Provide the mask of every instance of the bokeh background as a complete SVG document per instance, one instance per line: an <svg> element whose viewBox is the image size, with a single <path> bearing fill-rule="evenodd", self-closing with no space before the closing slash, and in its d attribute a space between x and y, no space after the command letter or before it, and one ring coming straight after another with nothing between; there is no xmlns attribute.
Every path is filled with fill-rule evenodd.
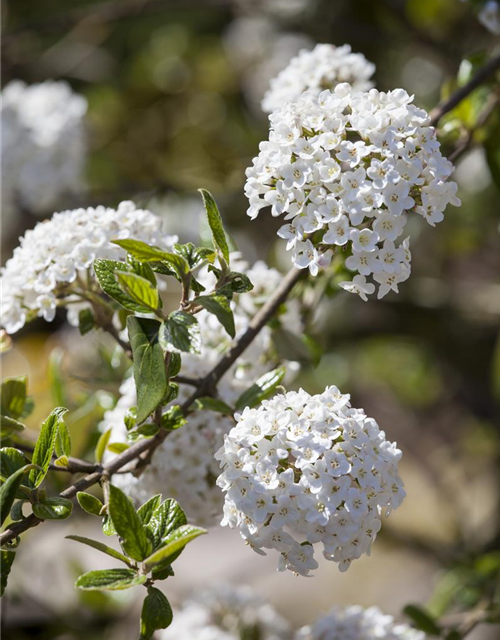
<svg viewBox="0 0 500 640"><path fill-rule="evenodd" d="M295 625L305 624L335 604L374 604L397 616L409 602L425 605L438 616L478 604L500 575L500 191L500 117L497 109L458 160L456 175L463 207L449 209L444 222L434 229L419 219L412 230L413 275L396 294L365 304L356 297L327 290L309 329L316 342L317 366L305 363L297 383L313 393L332 383L351 393L354 406L363 406L405 451L401 469L409 497L385 525L370 557L356 561L347 574L339 574L332 563L323 562L311 580L275 573L274 558L260 558L243 545L237 532L217 529L191 546L176 565L177 577L164 584L172 603L177 604L193 589L220 580L252 585ZM2 85L15 78L31 83L62 78L88 100L86 188L61 201L58 210L101 204L112 206L128 198L165 217L168 230L194 242L204 233L198 187L213 191L233 240L249 259L264 258L285 271L289 262L275 242L278 222L263 214L252 224L245 214L244 172L269 129L258 104L270 80L302 48L321 42L350 45L376 64L375 85L383 90L401 86L415 95L415 103L429 109L472 72L477 62L500 43L478 23L469 4L453 0L91 0L12 0L3 2ZM77 592L72 585L79 571L102 566L102 556L64 539L67 534L93 535L92 524L77 509L69 522L45 525L24 535L3 606L4 639L110 640L134 638L141 600L136 590L110 595ZM71 407L69 422L76 455L88 456L96 439L95 425L113 403L126 366L102 334L79 338L60 316L50 325L37 320L16 335L13 349L2 358L3 376L28 374L36 408L29 425L35 429L56 402ZM444 151L452 153L497 85L477 91L441 123ZM2 264L9 258L19 235L52 212L37 216L22 207L3 217ZM483 626L469 636L478 640L499 638L500 628Z"/></svg>

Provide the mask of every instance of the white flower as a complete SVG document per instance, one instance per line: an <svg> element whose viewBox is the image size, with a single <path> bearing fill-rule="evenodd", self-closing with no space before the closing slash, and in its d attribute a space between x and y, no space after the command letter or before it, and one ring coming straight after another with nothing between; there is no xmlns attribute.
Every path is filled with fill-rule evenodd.
<svg viewBox="0 0 500 640"><path fill-rule="evenodd" d="M77 324L79 310L89 305L85 298L85 293L101 293L93 274L92 263L97 258L124 260L126 252L110 241L117 238L134 238L169 250L177 240L176 236L165 235L162 231L162 220L147 210L137 209L133 202L122 202L116 210L102 207L72 210L54 214L50 220L38 223L20 239L20 244L1 271L2 301L2 312L1 323L8 333L15 333L25 324L26 320L41 315L48 321L53 321L57 305L70 304L68 318L73 324Z"/></svg>
<svg viewBox="0 0 500 640"><path fill-rule="evenodd" d="M424 632L416 630L405 624L397 623L392 616L384 614L376 606L365 609L359 606L351 606L346 608L334 608L328 613L319 617L312 626L305 626L297 632L294 640L425 640L426 636Z"/></svg>
<svg viewBox="0 0 500 640"><path fill-rule="evenodd" d="M239 529L241 535L256 552L273 548L280 553L279 570L289 569L301 575L306 575L318 565L314 555L317 543L322 543L324 557L338 563L340 570L346 570L352 560L369 551L378 531L382 514L398 506L406 495L396 467L402 454L393 443L388 442L375 421L367 417L362 410L351 408L349 398L333 386L325 389L324 393L312 396L302 390L275 396L254 409L247 409L235 416L237 423L225 437L223 445L216 455L223 469L217 483L225 493L225 516L221 525ZM255 425L260 425L264 437L257 439L253 436ZM234 465L235 451L242 463Z"/></svg>
<svg viewBox="0 0 500 640"><path fill-rule="evenodd" d="M312 50L303 50L289 62L288 66L271 81L270 88L266 93L262 102L263 111L269 113L280 107L285 103L295 101L305 90L317 94L326 89L333 89L338 83L349 82L357 90L366 90L374 86L370 79L376 68L361 54L352 53L349 45L337 47L329 44L319 44Z"/></svg>
<svg viewBox="0 0 500 640"><path fill-rule="evenodd" d="M272 607L248 587L220 583L194 593L187 600L180 611L176 612L172 624L165 630L157 633L160 640L240 640L248 635L263 640L287 640L292 636L289 624Z"/></svg>
<svg viewBox="0 0 500 640"><path fill-rule="evenodd" d="M46 214L57 206L62 196L81 191L83 184L83 173L86 151L84 116L88 106L85 98L73 92L66 82L49 81L39 84L28 85L20 81L12 81L2 90L1 118L3 131L1 156L3 177L2 192L2 205L3 215L14 213L19 206L34 214Z"/></svg>
<svg viewBox="0 0 500 640"><path fill-rule="evenodd" d="M344 281L339 283L339 286L345 290L352 293L358 294L364 301L368 300L367 296L373 294L375 290L375 286L371 283L367 283L365 275L355 275L352 281Z"/></svg>
<svg viewBox="0 0 500 640"><path fill-rule="evenodd" d="M192 521L201 526L211 526L219 522L223 509L223 495L215 483L219 470L214 454L222 444L225 435L235 423L230 417L208 411L195 411L189 415L187 424L171 433L158 448L152 460L139 477L128 474L113 475L113 482L140 504L158 492L177 499ZM260 376L271 369L275 360L270 327L265 327L219 382L218 393L222 400L231 405L247 387ZM250 292L235 295L231 305L234 313L237 337L246 330L251 319L281 281L282 275L261 261L249 266L238 253L231 253L230 260L232 269L247 274L254 286ZM182 375L195 378L201 377L210 371L230 344L231 340L214 316L204 310L196 315L200 327L202 347L200 354L182 354ZM115 408L105 414L100 430L112 429L110 442L125 441L127 433L124 421L127 411L136 404L136 392L133 378L128 378L120 388L121 396ZM300 312L292 299L279 317L283 326L294 333L300 331ZM247 461L242 451L234 450L228 458L227 480L237 477ZM249 444L259 442L263 449L269 425L256 423L248 435ZM198 281L210 290L215 283L215 276L204 267L197 275ZM192 388L181 384L179 396L173 404L179 404L191 394ZM262 487L274 481L266 475L267 468L264 462L260 468ZM269 505L265 496L256 513L257 520ZM297 363L288 363L288 376L293 376L298 368Z"/></svg>
<svg viewBox="0 0 500 640"><path fill-rule="evenodd" d="M453 171L453 165L441 155L438 142L427 113L411 104L412 98L402 88L386 93L375 90L356 92L348 83L341 83L331 91L305 92L295 102L284 104L270 115L271 128L268 141L261 143L260 152L247 172L245 191L250 203L248 214L252 219L271 204L271 215L284 217L287 222L277 233L286 240L286 249L291 252L291 263L300 268L309 268L313 276L323 267L329 265L333 254L340 246L350 249L353 255L347 266L364 277L379 273L379 298L410 275L410 253L401 269L401 238L408 216L419 214L432 226L441 221L448 203L457 206L461 203L456 196L457 184L448 180ZM363 286L348 285L343 288L363 296L376 291L373 284L359 281ZM366 258L366 253L373 253L373 259ZM396 283L393 278L395 271L399 275Z"/></svg>

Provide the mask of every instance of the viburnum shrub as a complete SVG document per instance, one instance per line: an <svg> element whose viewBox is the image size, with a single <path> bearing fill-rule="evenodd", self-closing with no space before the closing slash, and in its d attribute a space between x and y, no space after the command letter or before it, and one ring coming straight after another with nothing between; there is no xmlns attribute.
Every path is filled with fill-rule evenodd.
<svg viewBox="0 0 500 640"><path fill-rule="evenodd" d="M442 155L433 125L476 85L463 89L430 116L402 89L382 92L370 87L374 66L349 48L322 45L310 52L302 52L272 84L263 106L271 110L269 135L247 173L248 214L254 219L265 208L285 222L278 232L292 255L293 268L285 275L262 261L250 265L240 253L231 249L217 205L209 192L201 190L211 240L202 246L180 242L154 213L123 201L116 209L99 206L59 212L27 231L2 270L2 349L8 349L15 334L38 317L52 322L58 313L83 334L107 332L117 344L109 369L122 371L119 399L98 417L94 460L74 459L65 406L55 407L42 423L35 445L22 438L33 407L25 377L8 378L2 383L1 514L1 589L4 593L22 533L44 521L69 518L75 504L102 523L101 541L73 534L66 537L110 556L120 567L86 572L75 582L78 589L114 591L141 585L147 590L141 613L140 638L146 640L172 623L173 611L158 583L175 575L172 566L187 545L218 523L236 529L256 553L275 552L279 569L307 576L318 567L319 553L345 571L359 557L369 554L383 521L406 497L398 467L402 454L393 441L394 424L380 426L326 378L323 390L313 396L304 389L286 391L302 365L318 363L322 349L308 331L318 303L318 278L324 278L324 290L350 270L354 278L340 282L340 287L367 300L377 286L380 299L409 277L411 256L406 223L420 215L432 226L443 220L447 204L459 205L452 163ZM282 640L293 636L290 626L255 594L225 585L193 595L163 638ZM424 631L451 640L461 638L459 627L442 625L414 605L406 608L417 629L399 624L376 609L336 609L297 633L297 640L369 640L376 638L422 640ZM80 476L59 493L51 496L46 474L62 471ZM180 295L175 308L167 308L165 289ZM61 406L67 403L59 378L56 395ZM81 115L82 103L76 104L74 116Z"/></svg>

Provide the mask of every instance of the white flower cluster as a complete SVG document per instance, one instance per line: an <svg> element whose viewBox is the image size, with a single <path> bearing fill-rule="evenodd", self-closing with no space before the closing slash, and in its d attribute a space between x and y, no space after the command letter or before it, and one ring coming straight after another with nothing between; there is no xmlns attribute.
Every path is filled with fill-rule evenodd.
<svg viewBox="0 0 500 640"><path fill-rule="evenodd" d="M215 482L220 469L213 455L220 448L224 436L235 423L231 418L209 411L196 411L190 415L187 424L170 434L158 448L152 461L139 477L128 474L114 475L113 482L140 504L157 492L177 499L191 519L201 526L212 526L221 520L223 495ZM276 361L272 349L271 330L265 326L258 336L218 383L218 393L221 399L231 405L242 392L261 375L271 369ZM246 273L254 285L254 290L236 296L232 303L237 335L241 335L258 309L267 299L282 277L278 271L259 261L251 267L240 259L239 254L233 253L231 257L231 269ZM214 316L202 310L197 316L201 332L202 354L182 354L182 375L195 378L207 374L232 342ZM115 408L105 414L102 430L112 429L110 442L126 441L125 415L128 409L136 404L136 392L134 382L131 378L124 382L120 390L122 395ZM291 300L280 320L288 329L298 331L299 313ZM196 277L209 291L215 283L215 278L206 268ZM186 399L193 389L181 384L179 397L173 402L178 403ZM289 374L296 372L296 363L288 363Z"/></svg>
<svg viewBox="0 0 500 640"><path fill-rule="evenodd" d="M312 50L302 49L299 54L291 60L287 67L278 74L271 82L262 102L262 111L270 113L280 108L286 103L296 101L305 90L318 96L325 89L333 90L337 84L347 82L352 85L353 90L366 91L374 85L370 80L375 71L375 65L367 60L362 54L352 53L350 45L344 45L339 47L329 44L319 44Z"/></svg>
<svg viewBox="0 0 500 640"><path fill-rule="evenodd" d="M74 93L66 82L49 81L39 84L27 85L21 81L13 81L6 86L2 93L1 118L3 135L1 156L3 177L2 194L2 206L4 215L15 212L17 204L34 214L46 214L57 206L61 197L81 190L86 151L84 118L88 105L84 97Z"/></svg>
<svg viewBox="0 0 500 640"><path fill-rule="evenodd" d="M46 321L53 321L58 305L82 301L82 305L71 304L71 309L76 311L88 305L82 296L88 289L87 275L92 285L100 290L92 277L92 263L97 258L119 260L125 258L127 252L110 242L114 239L133 238L170 249L177 240L175 236L166 236L162 231L162 220L147 210L137 209L133 202L122 202L116 210L100 206L96 208L80 209L55 213L50 220L39 222L20 239L20 244L1 272L2 299L1 310L1 323L8 333L14 333L23 327L26 321L37 316L43 316ZM70 314L70 320L75 321L78 315Z"/></svg>
<svg viewBox="0 0 500 640"><path fill-rule="evenodd" d="M224 471L216 481L226 493L222 526L239 527L241 535L254 550L265 556L263 549L276 549L280 554L278 570L288 569L306 576L319 565L314 557L314 544L322 543L324 557L337 563L341 571L347 570L351 562L363 554L368 554L381 525L381 514L399 506L405 495L396 466L402 454L385 436L373 419L367 417L362 410L351 408L348 395L343 395L332 385L319 395L312 396L302 390L276 396L255 409L245 409L241 415L236 414L237 424L225 438L223 447L215 454Z"/></svg>
<svg viewBox="0 0 500 640"><path fill-rule="evenodd" d="M384 614L376 606L365 609L360 606L351 606L343 609L334 608L327 614L318 618L312 626L303 627L296 635L295 640L425 640L426 636L422 631L416 630L405 624L397 623L392 616Z"/></svg>
<svg viewBox="0 0 500 640"><path fill-rule="evenodd" d="M291 636L289 625L274 609L248 587L225 584L216 584L212 588L199 591L191 597L180 611L176 612L172 625L159 634L160 640L243 640L247 638L257 638L261 640L288 640Z"/></svg>
<svg viewBox="0 0 500 640"><path fill-rule="evenodd" d="M292 250L292 263L300 268L308 268L313 276L330 263L334 249L351 249L345 267L357 273L353 281L340 283L344 289L358 294L364 299L376 290L374 284L367 282L365 277L372 275L375 282L379 284L378 297L382 299L391 289L398 292L398 284L408 278L410 273L409 239L397 244L406 223L407 214L419 213L432 227L444 218L443 212L448 204L459 205L456 183L447 180L454 166L441 155L438 142L427 113L411 104L412 98L402 88L386 93L372 89L368 92L355 92L344 82L331 91L326 90L317 97L306 92L295 103L286 105L272 114L269 140L260 144L260 152L247 172L245 191L250 203L248 215L254 219L263 207L271 207L272 216L283 216L288 222L277 233L287 241L287 250Z"/></svg>

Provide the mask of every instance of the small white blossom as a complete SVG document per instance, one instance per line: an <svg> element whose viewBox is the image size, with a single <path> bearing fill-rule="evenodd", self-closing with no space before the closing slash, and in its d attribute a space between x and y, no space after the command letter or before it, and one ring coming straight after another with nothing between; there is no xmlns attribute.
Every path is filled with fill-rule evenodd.
<svg viewBox="0 0 500 640"><path fill-rule="evenodd" d="M338 47L328 44L318 44L312 51L304 49L295 57L289 63L270 83L270 88L266 93L262 102L262 108L264 112L270 113L287 102L294 102L305 90L318 94L325 89L332 89L339 83L348 82L357 90L367 90L373 86L371 78L375 70L375 65L368 61L362 54L352 53L349 44Z"/></svg>
<svg viewBox="0 0 500 640"><path fill-rule="evenodd" d="M114 239L134 238L169 250L177 240L177 236L168 236L162 232L162 220L149 211L138 209L133 202L122 202L116 210L102 206L55 213L50 220L39 222L20 239L20 244L1 271L2 300L1 323L8 333L13 334L23 327L26 321L37 316L43 317L48 321L53 321L57 306L71 304L68 319L77 325L78 311L90 304L85 299L84 294L93 288L98 294L100 290L93 274L92 263L97 258L125 260L126 252L110 241Z"/></svg>
<svg viewBox="0 0 500 640"><path fill-rule="evenodd" d="M400 239L409 216L419 214L432 226L442 221L447 204L458 206L461 202L456 196L457 184L448 180L453 171L453 165L441 155L435 133L427 113L411 104L413 98L400 88L386 93L375 90L356 92L348 83L341 83L331 91L306 91L294 102L284 104L270 115L271 128L268 141L261 143L260 152L247 172L245 192L249 200L248 215L253 218L270 205L272 216L283 216L287 223L279 229L278 235L286 240L286 249L291 252L291 263L300 268L309 268L313 276L330 263L333 253L343 246L353 253L346 261L346 267L356 273L352 284L341 283L341 287L362 297L375 292L375 285L360 279L369 276L378 284L378 298L382 297L410 276L409 240L404 251Z"/></svg>
<svg viewBox="0 0 500 640"><path fill-rule="evenodd" d="M312 396L302 390L275 396L254 409L247 409L235 416L237 423L225 437L224 444L216 454L223 470L216 483L226 492L223 525L239 529L241 535L256 552L273 548L280 553L278 566L280 570L289 569L301 575L307 575L318 566L314 555L316 543L322 543L324 556L338 564L341 571L345 571L353 560L368 552L378 532L382 513L398 507L405 495L397 469L401 454L394 444L389 442L374 420L367 417L362 410L351 408L348 395L343 395L333 385L318 395ZM254 437L255 425L259 425L261 437ZM240 463L234 465L235 453Z"/></svg>
<svg viewBox="0 0 500 640"><path fill-rule="evenodd" d="M295 636L295 640L425 640L426 636L424 632L413 629L409 625L396 622L392 616L383 613L376 606L365 609L359 606L352 606L345 608L334 608L328 613L319 617L312 626L306 626L299 630Z"/></svg>

